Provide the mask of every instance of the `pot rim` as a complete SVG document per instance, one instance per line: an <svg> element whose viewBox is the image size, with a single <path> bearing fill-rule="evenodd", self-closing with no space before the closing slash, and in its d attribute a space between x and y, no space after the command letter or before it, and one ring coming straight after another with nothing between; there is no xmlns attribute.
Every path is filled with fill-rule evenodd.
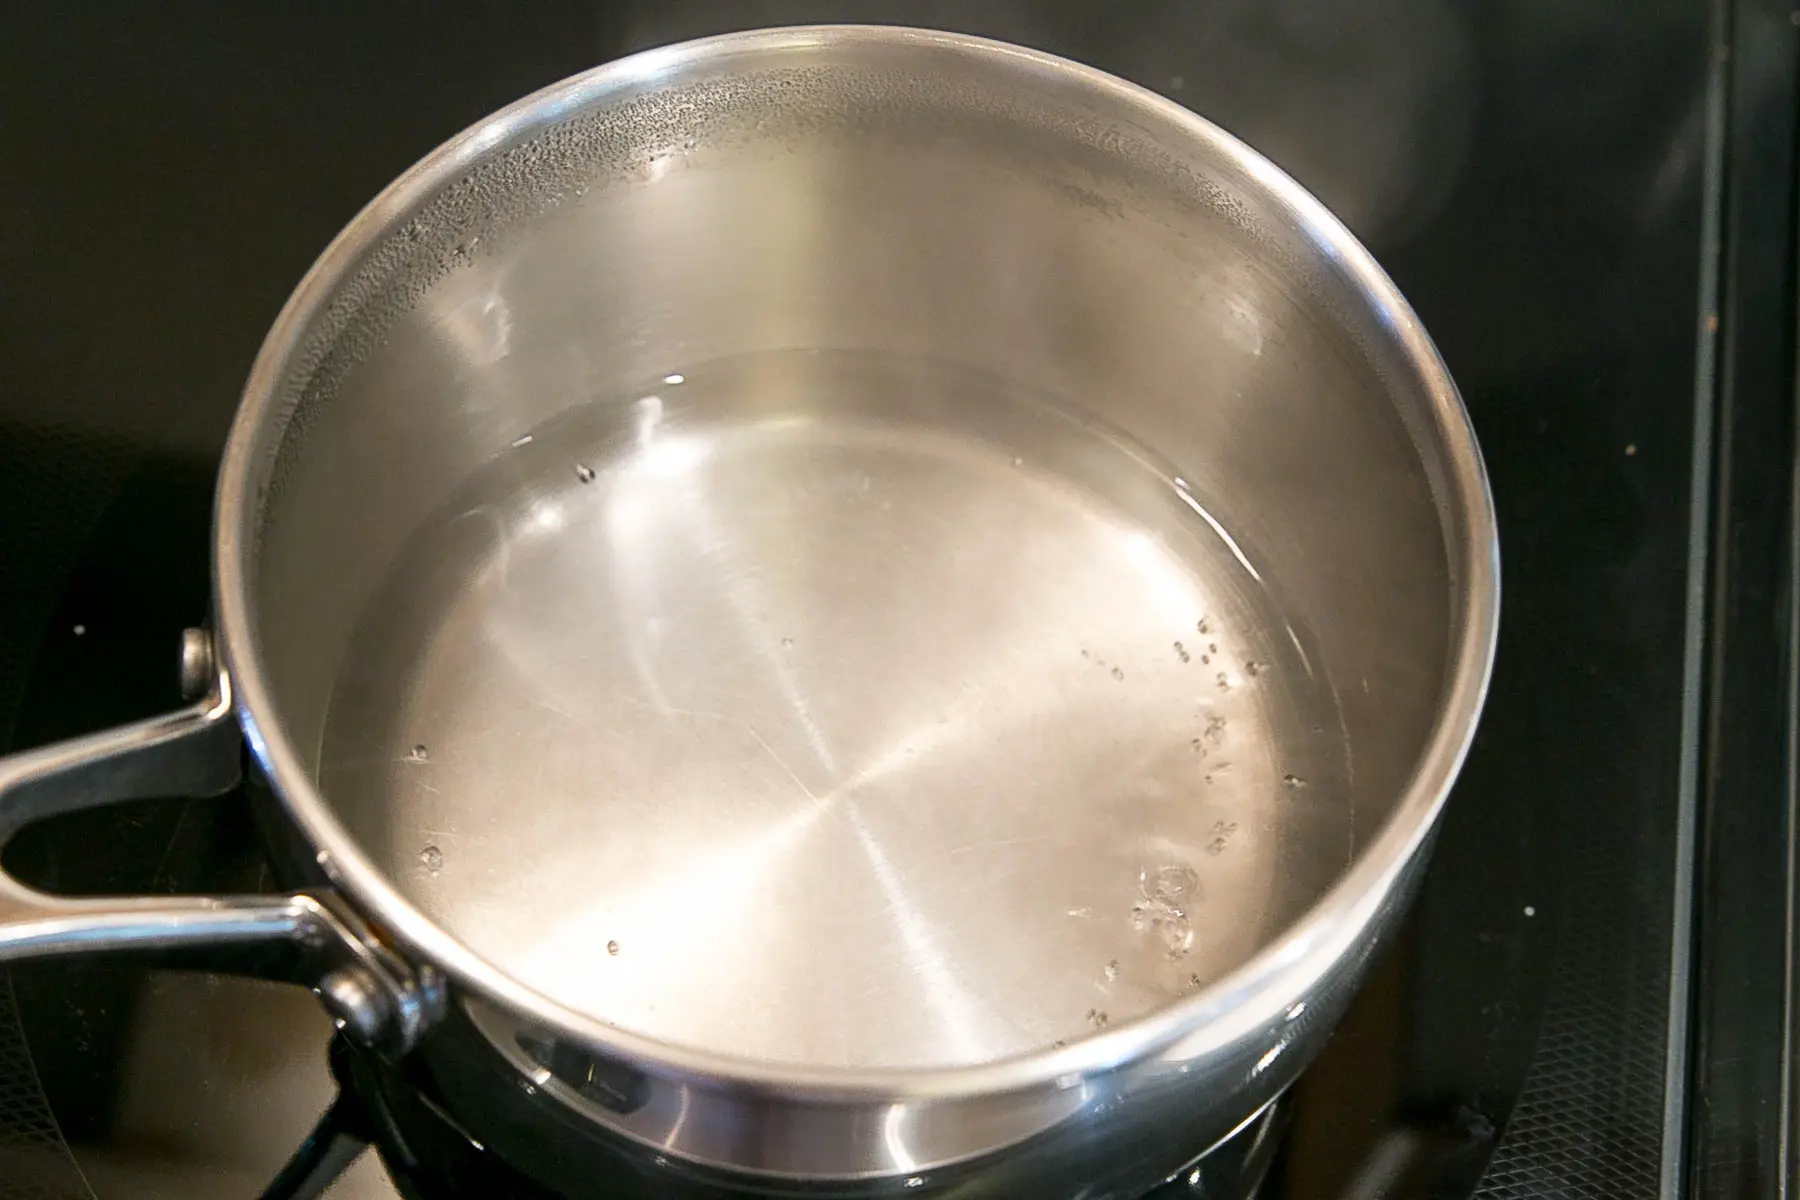
<svg viewBox="0 0 1800 1200"><path fill-rule="evenodd" d="M1488 479L1467 413L1440 356L1415 314L1371 255L1322 204L1260 154L1202 117L1144 88L1068 59L984 38L894 26L822 25L755 30L684 42L619 59L543 88L461 132L395 179L336 236L292 293L257 353L226 445L215 500L214 579L217 647L233 685L246 742L326 873L398 945L488 1000L656 1076L817 1102L952 1101L1047 1087L1064 1087L1123 1064L1167 1053L1187 1060L1217 1052L1301 1016L1301 1000L1363 943L1430 833L1470 745L1490 679L1498 629L1500 583L1497 532ZM319 792L283 728L258 660L247 586L257 510L248 492L274 417L278 383L310 322L366 251L420 203L487 155L616 92L701 63L752 53L799 52L861 45L916 46L948 51L1073 83L1193 140L1196 151L1239 170L1342 274L1377 315L1426 398L1425 411L1443 456L1446 509L1462 536L1450 549L1463 603L1437 719L1402 797L1344 874L1291 926L1223 978L1162 1008L1065 1046L981 1064L933 1068L841 1069L778 1064L705 1052L631 1032L561 1005L495 967L406 900L356 844Z"/></svg>

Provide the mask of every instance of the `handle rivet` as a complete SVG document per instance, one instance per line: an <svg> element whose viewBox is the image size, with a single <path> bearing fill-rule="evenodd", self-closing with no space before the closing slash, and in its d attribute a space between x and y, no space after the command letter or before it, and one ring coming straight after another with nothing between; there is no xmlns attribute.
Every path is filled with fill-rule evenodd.
<svg viewBox="0 0 1800 1200"><path fill-rule="evenodd" d="M214 655L211 637L205 629L187 628L182 632L180 658L180 683L183 696L189 700L197 700L207 695L215 683Z"/></svg>
<svg viewBox="0 0 1800 1200"><path fill-rule="evenodd" d="M318 992L322 1005L339 1028L354 1042L365 1047L373 1047L381 1040L386 1026L387 1010L386 996L378 983L366 969L357 965L347 965L330 971L319 983Z"/></svg>

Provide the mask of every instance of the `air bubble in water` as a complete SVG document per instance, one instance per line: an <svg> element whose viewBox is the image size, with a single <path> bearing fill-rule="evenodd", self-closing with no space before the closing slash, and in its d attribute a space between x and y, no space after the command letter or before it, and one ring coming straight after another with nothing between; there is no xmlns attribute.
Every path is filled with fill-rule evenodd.
<svg viewBox="0 0 1800 1200"><path fill-rule="evenodd" d="M1116 680L1122 681L1125 677L1123 669L1115 665L1111 670L1111 675Z"/></svg>
<svg viewBox="0 0 1800 1200"><path fill-rule="evenodd" d="M785 649L791 649L794 644L794 639L791 637L783 637L780 644Z"/></svg>
<svg viewBox="0 0 1800 1200"><path fill-rule="evenodd" d="M1219 672L1216 677L1216 685L1219 691L1229 691L1231 686L1228 674L1224 672Z"/></svg>
<svg viewBox="0 0 1800 1200"><path fill-rule="evenodd" d="M1146 868L1140 872L1139 888L1141 899L1132 909L1132 923L1137 932L1154 935L1164 946L1170 958L1180 958L1190 952L1193 941L1193 929L1187 913L1198 892L1198 876L1192 868L1181 863L1155 868Z"/></svg>
<svg viewBox="0 0 1800 1200"><path fill-rule="evenodd" d="M423 743L413 745L406 755L407 762L414 765L423 764L429 761L429 750Z"/></svg>
<svg viewBox="0 0 1800 1200"><path fill-rule="evenodd" d="M1292 790L1300 790L1308 786L1305 779L1297 775L1289 773L1282 776L1282 782L1284 786Z"/></svg>
<svg viewBox="0 0 1800 1200"><path fill-rule="evenodd" d="M1024 466L1024 459L1020 456L1014 456L1011 460L1011 465L1016 468Z"/></svg>
<svg viewBox="0 0 1800 1200"><path fill-rule="evenodd" d="M621 948L620 943L616 940L608 940L606 947L607 951L610 956L617 956L620 952Z"/></svg>
<svg viewBox="0 0 1800 1200"><path fill-rule="evenodd" d="M1097 1009L1089 1009L1086 1015L1086 1021L1096 1029L1103 1029L1109 1024L1110 1018L1106 1011Z"/></svg>
<svg viewBox="0 0 1800 1200"><path fill-rule="evenodd" d="M1156 868L1145 868L1140 872L1139 891L1145 901L1166 905L1182 913L1198 891L1198 875L1191 867L1181 864L1172 864Z"/></svg>
<svg viewBox="0 0 1800 1200"><path fill-rule="evenodd" d="M1112 960L1107 963L1104 968L1104 975L1106 980L1110 982L1116 980L1120 973L1120 963L1116 960Z"/></svg>
<svg viewBox="0 0 1800 1200"><path fill-rule="evenodd" d="M576 469L576 474L579 481L584 484L593 482L596 476L594 469L586 464L577 464Z"/></svg>
<svg viewBox="0 0 1800 1200"><path fill-rule="evenodd" d="M1190 653L1186 650L1181 641L1176 641L1173 645L1175 651L1181 662L1186 663L1191 661Z"/></svg>
<svg viewBox="0 0 1800 1200"><path fill-rule="evenodd" d="M432 874L437 874L443 867L443 854L439 847L434 844L428 844L421 851L419 855L419 861L426 871Z"/></svg>

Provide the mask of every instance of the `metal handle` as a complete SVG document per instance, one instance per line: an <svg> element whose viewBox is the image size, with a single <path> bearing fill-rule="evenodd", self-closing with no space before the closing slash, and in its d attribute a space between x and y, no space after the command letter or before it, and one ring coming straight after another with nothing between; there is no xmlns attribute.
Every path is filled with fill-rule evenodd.
<svg viewBox="0 0 1800 1200"><path fill-rule="evenodd" d="M199 896L78 898L53 896L29 887L0 870L0 963L52 955L126 952L150 955L165 965L227 972L309 985L348 1036L387 1055L404 1054L443 1010L442 979L428 967L416 969L379 942L341 899L332 892L221 898ZM134 799L174 795L211 796L231 789L241 778L241 740L234 717L229 678L214 668L206 635L189 630L182 646L183 685L211 683L202 698L175 712L0 758L0 846L26 825L49 816Z"/></svg>

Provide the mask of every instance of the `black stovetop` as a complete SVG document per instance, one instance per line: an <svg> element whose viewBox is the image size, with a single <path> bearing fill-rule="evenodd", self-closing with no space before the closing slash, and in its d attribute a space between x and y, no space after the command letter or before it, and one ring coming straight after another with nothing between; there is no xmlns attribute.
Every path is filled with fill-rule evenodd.
<svg viewBox="0 0 1800 1200"><path fill-rule="evenodd" d="M734 27L816 20L881 20L971 30L1068 54L1160 90L1237 133L1311 187L1369 245L1425 319L1469 403L1493 479L1504 554L1503 628L1492 697L1417 904L1326 1053L1291 1094L1264 1197L1762 1195L1785 1173L1791 711L1795 29L1786 2L1445 0L913 0L633 0L517 6L460 1L433 5L4 6L0 45L0 746L26 746L172 706L178 631L204 619L211 477L242 376L285 294L353 211L430 146L527 91L631 49ZM72 959L17 967L0 980L0 1196L29 1198L245 1197L265 1187L332 1098L328 1023L300 990ZM231 798L140 803L27 829L4 854L9 869L63 891L249 889L267 881L245 806ZM372 1154L329 1193L340 1200L395 1194Z"/></svg>

